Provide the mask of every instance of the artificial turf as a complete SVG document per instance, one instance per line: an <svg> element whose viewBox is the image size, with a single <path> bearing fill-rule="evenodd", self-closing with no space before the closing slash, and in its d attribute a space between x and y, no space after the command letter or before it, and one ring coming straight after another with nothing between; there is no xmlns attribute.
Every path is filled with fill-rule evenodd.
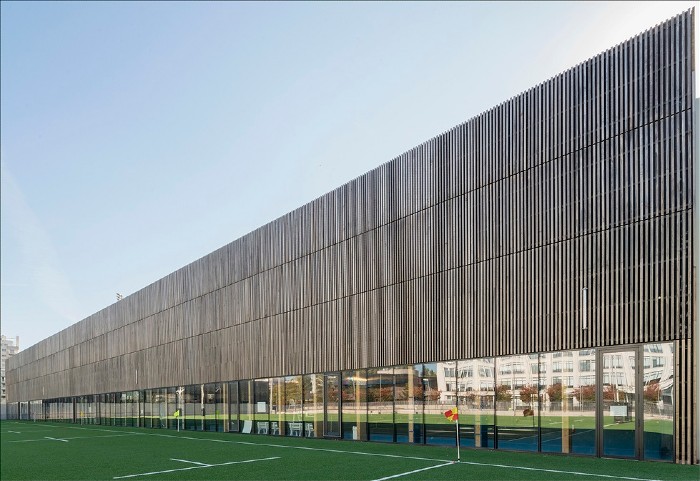
<svg viewBox="0 0 700 481"><path fill-rule="evenodd" d="M616 480L700 480L700 467L624 460L483 450L461 449L461 463L452 463L456 458L456 448L249 435L224 433L180 432L139 428L5 421L0 424L0 476L2 480L22 479L41 480L156 479L326 480L432 479L441 480Z"/></svg>

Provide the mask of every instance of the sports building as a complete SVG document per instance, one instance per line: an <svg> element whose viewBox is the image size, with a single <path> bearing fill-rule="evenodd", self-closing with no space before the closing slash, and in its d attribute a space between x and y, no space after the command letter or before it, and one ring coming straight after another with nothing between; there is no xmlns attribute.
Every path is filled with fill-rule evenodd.
<svg viewBox="0 0 700 481"><path fill-rule="evenodd" d="M694 10L687 11L473 118L150 285L12 357L6 384L13 415L19 418L171 429L226 431L255 435L324 437L363 441L455 445L457 425L442 414L456 405L459 413L459 442L463 447L533 451L691 463L698 463L698 350L695 308L694 162L696 113L693 41Z"/></svg>

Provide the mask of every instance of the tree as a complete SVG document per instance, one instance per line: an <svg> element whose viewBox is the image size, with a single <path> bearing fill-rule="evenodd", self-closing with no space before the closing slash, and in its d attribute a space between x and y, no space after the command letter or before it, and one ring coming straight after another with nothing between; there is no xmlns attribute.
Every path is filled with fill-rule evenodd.
<svg viewBox="0 0 700 481"><path fill-rule="evenodd" d="M495 396L496 394L496 401L501 401L508 402L512 400L512 395L510 389L507 385L498 385L495 390L496 391Z"/></svg>
<svg viewBox="0 0 700 481"><path fill-rule="evenodd" d="M596 387L593 385L585 385L587 386L582 386L574 390L573 394L580 403L587 402L595 402L596 398Z"/></svg>
<svg viewBox="0 0 700 481"><path fill-rule="evenodd" d="M644 397L645 401L655 402L659 401L660 395L660 387L658 381L652 381L644 387Z"/></svg>
<svg viewBox="0 0 700 481"><path fill-rule="evenodd" d="M617 397L616 395L617 391L617 387L613 385L605 385L603 391L603 399L609 401L615 401Z"/></svg>
<svg viewBox="0 0 700 481"><path fill-rule="evenodd" d="M528 385L529 386L523 386L520 390L520 397L521 401L530 405L535 401L538 391L536 387Z"/></svg>
<svg viewBox="0 0 700 481"><path fill-rule="evenodd" d="M424 391L423 386L420 384L416 384L413 388L413 395L416 400L421 400L423 399Z"/></svg>
<svg viewBox="0 0 700 481"><path fill-rule="evenodd" d="M555 383L547 388L547 392L550 402L558 402L562 401L563 395L563 388L561 383Z"/></svg>

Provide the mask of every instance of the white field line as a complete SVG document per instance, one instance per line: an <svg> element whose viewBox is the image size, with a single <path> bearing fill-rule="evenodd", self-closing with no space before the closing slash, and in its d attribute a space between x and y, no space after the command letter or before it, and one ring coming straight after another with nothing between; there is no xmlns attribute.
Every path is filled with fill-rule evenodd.
<svg viewBox="0 0 700 481"><path fill-rule="evenodd" d="M515 469L542 472L548 472L560 474L567 474L581 476L589 476L616 479L621 479L637 481L662 481L652 479L632 477L621 476L601 474L570 471L540 468L535 468L519 466L485 463L462 461L460 461L460 464L464 464L488 467L497 467L511 469Z"/></svg>
<svg viewBox="0 0 700 481"><path fill-rule="evenodd" d="M193 466L182 468L151 472L134 474L121 476L116 476L112 479L120 479L158 474L197 469L202 469L219 466L224 466L228 465L249 463L261 461L266 461L271 460L280 459L280 457L271 457L267 458L255 459L240 461L235 461L223 463L214 464L199 466Z"/></svg>
<svg viewBox="0 0 700 481"><path fill-rule="evenodd" d="M138 433L132 432L130 433L162 437L200 441L205 441L236 444L285 448L338 453L405 459L411 459L447 463L452 463L453 460L440 459L375 453L370 453L355 451L348 451L333 449L316 448L273 444L203 438L151 433ZM526 467L520 466L484 463L461 461L460 464L467 464L490 467L497 467L509 469L518 469L532 471L550 472L555 473L598 477L614 479L622 479L634 481L661 481L652 479L579 472ZM65 426L75 429L91 429L77 427ZM101 431L120 432L113 430L103 430Z"/></svg>
<svg viewBox="0 0 700 481"><path fill-rule="evenodd" d="M9 431L9 430L5 432L10 433L21 434L21 432L13 431Z"/></svg>
<svg viewBox="0 0 700 481"><path fill-rule="evenodd" d="M45 439L64 442L69 442L68 440L64 439L49 437L45 437Z"/></svg>
<svg viewBox="0 0 700 481"><path fill-rule="evenodd" d="M186 436L163 434L139 432L130 431L127 433L170 438L212 442L226 443L259 446L276 447L280 448L295 449L336 453L395 458L402 459L413 459L434 462L450 463L454 460L439 459L413 456L360 452L362 451L349 451L325 448L316 448L300 446L279 445L279 444L249 442L206 438L199 438ZM101 431L119 433L124 433L120 430L101 429L71 426L62 426L71 429L78 429L94 431Z"/></svg>
<svg viewBox="0 0 700 481"><path fill-rule="evenodd" d="M190 463L202 466L212 466L209 464L199 462L181 459L174 458L170 458L170 460L183 462L188 463Z"/></svg>
<svg viewBox="0 0 700 481"><path fill-rule="evenodd" d="M402 473L384 477L383 478L379 478L373 481L384 481L390 479L399 477L416 473L432 469L446 466L454 464L453 462L448 462L450 463L445 463L418 469Z"/></svg>
<svg viewBox="0 0 700 481"><path fill-rule="evenodd" d="M40 439L17 440L9 441L13 443L32 442L43 441L47 439L56 440L65 440L88 439L93 439L106 438L127 436L131 436L140 434L142 433L129 433L127 434L108 435L96 436L70 437L58 439L47 437Z"/></svg>
<svg viewBox="0 0 700 481"><path fill-rule="evenodd" d="M161 434L149 433L146 435L181 439L236 444L256 446L260 446L314 451L361 455L405 459L410 459L435 462L451 463L451 460L399 455L375 453L371 453L356 451L349 451L325 448L316 448L300 446L281 445L277 444L238 441L214 439L201 438Z"/></svg>

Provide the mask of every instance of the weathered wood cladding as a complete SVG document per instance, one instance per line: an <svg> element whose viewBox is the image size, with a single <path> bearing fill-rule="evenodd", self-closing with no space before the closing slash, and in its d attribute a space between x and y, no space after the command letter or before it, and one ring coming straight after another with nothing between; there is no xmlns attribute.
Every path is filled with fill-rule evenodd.
<svg viewBox="0 0 700 481"><path fill-rule="evenodd" d="M692 12L686 12L484 113L175 272L13 357L8 374L8 396L13 401L248 378L643 342L691 339L692 335L693 83ZM580 288L589 287L588 329L581 330ZM694 364L692 358L678 365L685 370Z"/></svg>

